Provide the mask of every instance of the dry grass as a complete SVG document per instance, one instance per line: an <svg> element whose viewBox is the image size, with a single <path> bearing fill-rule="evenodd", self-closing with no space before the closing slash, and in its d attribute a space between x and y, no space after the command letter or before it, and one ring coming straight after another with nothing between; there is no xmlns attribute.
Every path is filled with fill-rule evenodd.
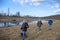
<svg viewBox="0 0 60 40"><path fill-rule="evenodd" d="M57 21L54 21L53 28L52 30L49 30L48 25L47 23L43 23L42 30L42 32L38 34L37 31L38 33L36 24L31 24L28 26L30 26L27 32L28 36L29 37L25 39L28 40L60 40L59 36L60 38L59 33L60 35L60 26L59 28L60 24L60 21L59 20L55 20ZM8 27L6 27L0 28L0 40L22 40L20 33L21 33L20 27L21 27L19 24L18 26Z"/></svg>

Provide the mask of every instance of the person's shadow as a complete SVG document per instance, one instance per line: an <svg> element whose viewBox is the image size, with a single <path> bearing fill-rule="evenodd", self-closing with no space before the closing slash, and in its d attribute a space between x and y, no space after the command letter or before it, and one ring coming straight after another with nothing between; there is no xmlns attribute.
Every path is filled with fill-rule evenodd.
<svg viewBox="0 0 60 40"><path fill-rule="evenodd" d="M60 35L57 35L57 36L56 40L60 40Z"/></svg>

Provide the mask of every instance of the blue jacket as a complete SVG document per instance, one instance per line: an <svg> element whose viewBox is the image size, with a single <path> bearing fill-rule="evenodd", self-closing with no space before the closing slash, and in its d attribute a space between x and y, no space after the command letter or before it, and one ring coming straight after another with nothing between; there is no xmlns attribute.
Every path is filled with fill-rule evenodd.
<svg viewBox="0 0 60 40"><path fill-rule="evenodd" d="M52 20L48 20L48 24L51 25L53 24L53 21Z"/></svg>

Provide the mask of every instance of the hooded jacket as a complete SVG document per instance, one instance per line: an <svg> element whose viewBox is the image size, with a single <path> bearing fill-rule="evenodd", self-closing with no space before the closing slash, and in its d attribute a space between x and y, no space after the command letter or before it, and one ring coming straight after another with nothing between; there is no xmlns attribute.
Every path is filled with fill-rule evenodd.
<svg viewBox="0 0 60 40"><path fill-rule="evenodd" d="M27 31L27 28L29 28L29 26L27 22L24 22L21 27L22 32L23 31Z"/></svg>

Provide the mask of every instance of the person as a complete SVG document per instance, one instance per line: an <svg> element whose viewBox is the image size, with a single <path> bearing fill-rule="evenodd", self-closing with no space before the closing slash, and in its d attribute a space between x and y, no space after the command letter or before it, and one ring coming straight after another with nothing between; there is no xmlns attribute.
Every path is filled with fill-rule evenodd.
<svg viewBox="0 0 60 40"><path fill-rule="evenodd" d="M42 21L39 19L39 21L37 23L38 29L38 33L41 32Z"/></svg>
<svg viewBox="0 0 60 40"><path fill-rule="evenodd" d="M25 40L26 36L27 38L27 34L26 31L27 33L27 28L29 28L29 26L26 20L23 20L23 23L21 27L22 32L21 35L23 39L24 40Z"/></svg>
<svg viewBox="0 0 60 40"><path fill-rule="evenodd" d="M6 26L6 22L4 22L4 26Z"/></svg>
<svg viewBox="0 0 60 40"><path fill-rule="evenodd" d="M48 20L49 28L50 31L52 28L53 20L49 19L51 20Z"/></svg>

